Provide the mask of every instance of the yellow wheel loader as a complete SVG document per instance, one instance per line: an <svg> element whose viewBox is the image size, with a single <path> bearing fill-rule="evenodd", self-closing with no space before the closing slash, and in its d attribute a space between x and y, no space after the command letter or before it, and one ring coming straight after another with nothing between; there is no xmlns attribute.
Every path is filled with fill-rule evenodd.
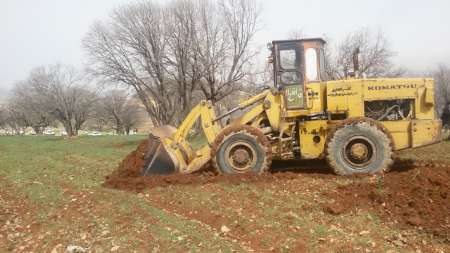
<svg viewBox="0 0 450 253"><path fill-rule="evenodd" d="M220 173L263 173L269 169L273 160L296 160L325 159L337 175L348 175L358 173L379 173L387 171L393 162L393 153L399 150L418 147L439 142L442 124L435 114L434 80L424 78L389 78L375 79L357 78L357 73L352 77L342 80L328 81L325 70L324 39L311 39L274 41L269 45L272 52L270 59L273 64L274 87L242 102L234 109L221 115L216 115L216 110L209 101L203 101L193 109L177 129L167 126L152 130L149 141L149 150L146 156L146 163L142 171L143 175L179 173L192 173L209 164ZM200 125L206 141L202 147L196 147L190 139L193 129ZM357 61L355 61L355 72L357 72Z"/></svg>

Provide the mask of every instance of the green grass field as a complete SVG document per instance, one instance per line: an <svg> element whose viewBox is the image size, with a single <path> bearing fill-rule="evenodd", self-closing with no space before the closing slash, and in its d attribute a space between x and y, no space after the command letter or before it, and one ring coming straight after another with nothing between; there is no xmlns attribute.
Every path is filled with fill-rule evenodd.
<svg viewBox="0 0 450 253"><path fill-rule="evenodd" d="M0 252L64 252L67 246L73 245L82 247L91 252L389 252L415 252L414 248L395 243L391 238L401 235L408 237L395 225L382 223L375 214L363 210L339 216L335 216L325 213L320 205L326 201L321 193L348 183L349 179L326 175L291 173L283 179L276 179L272 182L247 182L232 184L221 182L198 185L175 185L151 189L139 194L101 187L105 177L115 169L124 156L134 149L145 136L111 137L82 137L70 140L54 137L0 137ZM450 142L401 154L409 158L423 157L450 161ZM414 233L414 240L423 240L433 252L444 252L450 247L447 243L424 234Z"/></svg>

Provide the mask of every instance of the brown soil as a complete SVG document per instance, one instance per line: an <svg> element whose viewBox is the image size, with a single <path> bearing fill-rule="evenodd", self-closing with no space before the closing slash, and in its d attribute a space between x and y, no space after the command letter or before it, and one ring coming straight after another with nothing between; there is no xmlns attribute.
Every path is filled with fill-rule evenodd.
<svg viewBox="0 0 450 253"><path fill-rule="evenodd" d="M442 164L435 164L428 162L423 162L417 165L409 166L403 163L397 164L396 170L384 176L371 178L370 182L354 182L348 185L339 187L334 191L325 194L330 198L331 202L323 207L325 211L332 214L337 215L357 209L365 209L374 210L379 216L396 224L404 228L415 228L422 229L435 235L450 241L450 167Z"/></svg>
<svg viewBox="0 0 450 253"><path fill-rule="evenodd" d="M42 231L42 227L36 216L32 214L36 212L36 207L29 205L26 197L16 194L10 194L13 192L15 193L13 184L6 179L0 176L0 204L0 252L31 252L36 248L35 243Z"/></svg>
<svg viewBox="0 0 450 253"><path fill-rule="evenodd" d="M392 172L382 176L360 176L350 177L352 183L338 187L333 191L324 193L330 203L324 205L324 211L333 215L338 215L360 209L375 211L382 219L404 228L416 228L433 234L450 241L450 166L443 164L438 164L430 162L419 162L401 161L395 163ZM174 184L181 185L201 185L218 182L224 182L230 184L237 184L245 182L272 183L276 184L276 181L293 179L299 176L293 172L269 173L262 175L219 175L209 172L205 172L188 175L178 175L141 177L140 173L144 163L144 155L147 150L147 141L143 141L136 150L129 154L122 162L117 170L107 177L104 185L107 187L130 191L140 192L148 188L163 187ZM313 169L314 174L308 175L314 177L324 177L333 180L336 176L330 174L328 169L319 166ZM284 171L277 168L277 172Z"/></svg>
<svg viewBox="0 0 450 253"><path fill-rule="evenodd" d="M202 171L197 173L186 175L179 174L143 177L141 175L141 170L144 165L144 156L148 148L147 141L142 141L136 150L131 152L120 164L117 170L114 171L111 175L107 176L104 186L112 188L130 191L141 192L146 189L149 189L157 187L163 187L174 184L179 185L199 185L218 182L225 182L231 184L239 184L245 182L273 182L274 180L294 178L298 175L289 172L281 173L277 173L261 175L218 175L210 171Z"/></svg>

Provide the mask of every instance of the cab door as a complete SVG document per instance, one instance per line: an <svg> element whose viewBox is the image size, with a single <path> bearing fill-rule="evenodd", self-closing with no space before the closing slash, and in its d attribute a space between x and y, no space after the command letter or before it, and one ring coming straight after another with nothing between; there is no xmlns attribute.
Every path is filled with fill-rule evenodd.
<svg viewBox="0 0 450 253"><path fill-rule="evenodd" d="M303 49L302 44L294 41L289 41L277 44L277 63L275 73L278 87L281 87L284 92L287 109L305 109L305 95L304 78L302 70L303 68Z"/></svg>

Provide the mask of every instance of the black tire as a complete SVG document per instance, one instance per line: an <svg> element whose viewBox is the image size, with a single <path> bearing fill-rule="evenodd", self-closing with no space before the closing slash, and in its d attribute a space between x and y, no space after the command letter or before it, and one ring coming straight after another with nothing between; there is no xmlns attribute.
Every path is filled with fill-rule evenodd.
<svg viewBox="0 0 450 253"><path fill-rule="evenodd" d="M244 125L232 126L225 129L219 134L214 143L211 152L213 166L218 173L229 174L239 174L248 173L261 174L269 170L272 160L271 148L266 136L259 130L250 126Z"/></svg>
<svg viewBox="0 0 450 253"><path fill-rule="evenodd" d="M374 122L368 121L359 121L346 124L336 130L327 144L327 162L337 175L347 175L363 173L368 174L382 173L388 171L393 162L393 152L391 140L388 135L379 128Z"/></svg>

